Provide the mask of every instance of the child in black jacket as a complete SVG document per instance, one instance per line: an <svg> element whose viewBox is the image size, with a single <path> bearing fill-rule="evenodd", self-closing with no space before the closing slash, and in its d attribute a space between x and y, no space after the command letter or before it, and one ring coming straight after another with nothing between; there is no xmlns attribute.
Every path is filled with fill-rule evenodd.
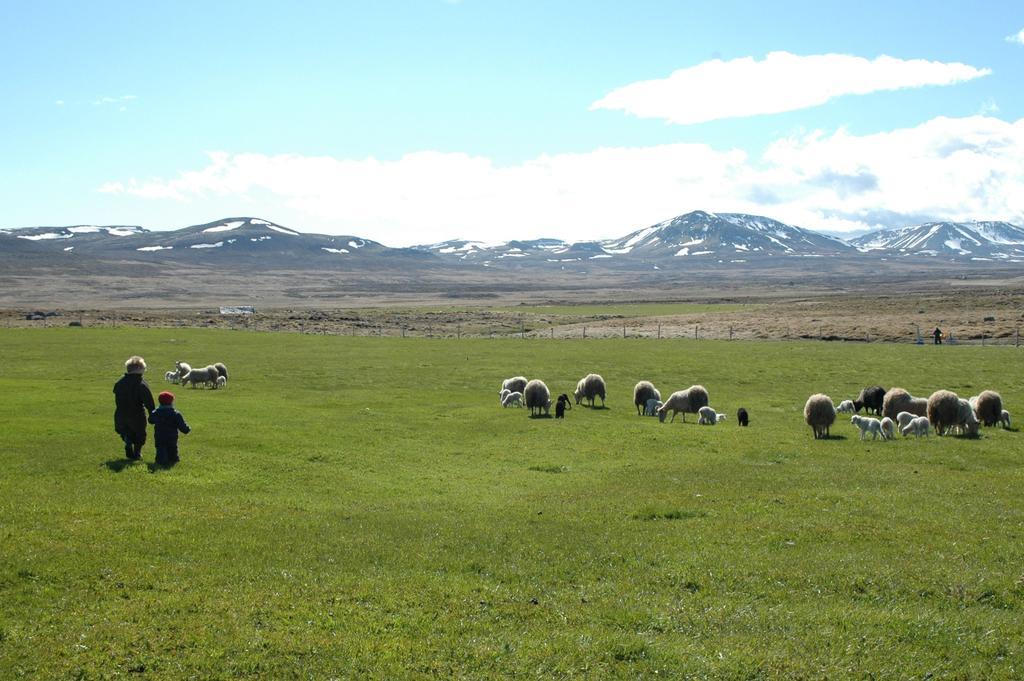
<svg viewBox="0 0 1024 681"><path fill-rule="evenodd" d="M176 410L173 405L175 397L173 393L165 391L158 394L159 407L152 412L149 417L149 423L154 424L154 437L157 451L156 458L156 464L163 466L172 466L179 461L177 442L178 438L178 432L188 434L191 430L185 421L181 413Z"/></svg>

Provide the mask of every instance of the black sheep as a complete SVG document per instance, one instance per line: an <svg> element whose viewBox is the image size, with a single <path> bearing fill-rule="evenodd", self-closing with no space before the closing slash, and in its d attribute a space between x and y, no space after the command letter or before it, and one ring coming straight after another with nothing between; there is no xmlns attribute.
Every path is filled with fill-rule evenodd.
<svg viewBox="0 0 1024 681"><path fill-rule="evenodd" d="M749 418L748 413L746 409L741 407L737 412L737 421L738 425L744 427L748 426L749 422Z"/></svg>

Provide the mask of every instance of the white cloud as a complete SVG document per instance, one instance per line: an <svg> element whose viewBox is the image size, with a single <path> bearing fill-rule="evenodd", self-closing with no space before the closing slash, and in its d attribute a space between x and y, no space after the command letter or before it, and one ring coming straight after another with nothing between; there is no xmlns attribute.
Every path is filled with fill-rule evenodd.
<svg viewBox="0 0 1024 681"><path fill-rule="evenodd" d="M1008 42L1010 42L1024 45L1024 29L1021 29L1018 33L1007 36L1005 40Z"/></svg>
<svg viewBox="0 0 1024 681"><path fill-rule="evenodd" d="M849 55L835 54L800 56L785 52L771 52L761 62L749 57L724 61L717 59L675 71L668 78L635 82L616 89L591 105L591 109L622 110L642 118L660 118L675 124L692 124L716 120L785 112L821 105L839 96L933 85L949 85L988 75L992 71L959 63L943 63L919 59L905 60L882 55L872 60Z"/></svg>
<svg viewBox="0 0 1024 681"><path fill-rule="evenodd" d="M61 107L65 105L65 104L64 100L56 100L55 103L56 106L60 106Z"/></svg>
<svg viewBox="0 0 1024 681"><path fill-rule="evenodd" d="M398 246L464 236L489 241L548 236L577 240L611 237L694 209L762 214L808 228L848 231L934 219L1006 219L1020 223L1024 218L1024 119L1012 123L989 117L937 118L916 127L857 137L842 129L777 140L754 159L735 149L718 150L704 144L676 144L634 148L601 148L588 153L545 155L512 166L500 166L485 157L428 151L412 153L395 160L359 159L281 155L212 153L206 166L169 179L114 181L99 187L106 194L188 203L199 223L220 215L265 214L288 218L285 223L305 231L354 234Z"/></svg>
<svg viewBox="0 0 1024 681"><path fill-rule="evenodd" d="M103 96L98 98L93 101L93 106L102 106L110 104L122 104L126 102L134 101L138 99L137 95L127 94L128 95L112 96ZM125 110L122 105L119 110Z"/></svg>

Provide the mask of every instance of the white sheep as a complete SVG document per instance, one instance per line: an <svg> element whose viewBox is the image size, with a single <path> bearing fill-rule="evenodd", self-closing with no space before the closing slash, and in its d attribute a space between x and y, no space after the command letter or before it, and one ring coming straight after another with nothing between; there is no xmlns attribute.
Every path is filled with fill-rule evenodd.
<svg viewBox="0 0 1024 681"><path fill-rule="evenodd" d="M524 376L516 376L503 380L502 389L507 389L511 392L523 392L528 381Z"/></svg>
<svg viewBox="0 0 1024 681"><path fill-rule="evenodd" d="M873 417L864 417L857 415L851 417L850 423L859 428L860 432L860 439L864 440L867 433L870 432L873 440L880 436L885 440L885 435L882 429L880 420Z"/></svg>
<svg viewBox="0 0 1024 681"><path fill-rule="evenodd" d="M510 392L502 399L502 407L506 408L509 407L523 407L523 394L519 392Z"/></svg>
<svg viewBox="0 0 1024 681"><path fill-rule="evenodd" d="M219 375L215 380L214 388L226 388L227 377L223 375Z"/></svg>
<svg viewBox="0 0 1024 681"><path fill-rule="evenodd" d="M590 407L594 408L595 397L600 397L603 408L606 395L606 387L604 379L600 375L591 373L580 379L574 392L575 401L578 406L585 398L589 403Z"/></svg>
<svg viewBox="0 0 1024 681"><path fill-rule="evenodd" d="M660 399L650 398L645 403L643 412L645 416L657 416L657 410L660 409L663 403Z"/></svg>
<svg viewBox="0 0 1024 681"><path fill-rule="evenodd" d="M179 382L193 369L187 362L181 361L177 361L176 366Z"/></svg>
<svg viewBox="0 0 1024 681"><path fill-rule="evenodd" d="M900 431L905 437L912 433L917 437L923 435L928 436L930 424L927 417L915 417L900 429Z"/></svg>
<svg viewBox="0 0 1024 681"><path fill-rule="evenodd" d="M550 391L544 382L538 379L532 379L525 386L523 392L523 399L526 405L530 410L531 416L539 416L541 411L548 416L551 404Z"/></svg>
<svg viewBox="0 0 1024 681"><path fill-rule="evenodd" d="M165 380L174 384L179 383L179 376L177 371L167 371L165 374Z"/></svg>
<svg viewBox="0 0 1024 681"><path fill-rule="evenodd" d="M726 414L717 412L713 409L707 406L699 408L698 413L699 415L698 424L703 425L714 425L723 421L727 418Z"/></svg>
<svg viewBox="0 0 1024 681"><path fill-rule="evenodd" d="M1000 422L1003 428L1008 429L1011 427L1011 420L1009 412L1006 410L1002 410L1000 418Z"/></svg>
<svg viewBox="0 0 1024 681"><path fill-rule="evenodd" d="M509 395L512 391L504 387L499 393L499 403L504 405L505 398Z"/></svg>
<svg viewBox="0 0 1024 681"><path fill-rule="evenodd" d="M883 417L881 420L880 425L884 440L885 439L890 440L895 439L895 426L893 420L888 417Z"/></svg>
<svg viewBox="0 0 1024 681"><path fill-rule="evenodd" d="M841 402L835 410L839 413L854 413L855 410L854 405L852 400L847 399Z"/></svg>
<svg viewBox="0 0 1024 681"><path fill-rule="evenodd" d="M211 365L200 369L191 369L181 380L183 385L190 384L193 388L199 384L213 384L215 388L214 382L219 375L217 369Z"/></svg>
<svg viewBox="0 0 1024 681"><path fill-rule="evenodd" d="M901 433L902 433L905 427L917 417L913 414L909 412L903 411L896 415L896 422Z"/></svg>
<svg viewBox="0 0 1024 681"><path fill-rule="evenodd" d="M699 409L709 404L709 396L707 391L703 386L695 385L687 389L672 393L658 410L659 421L664 422L668 411L672 411L671 423L677 413L683 413L683 422L685 422L685 413L698 413Z"/></svg>

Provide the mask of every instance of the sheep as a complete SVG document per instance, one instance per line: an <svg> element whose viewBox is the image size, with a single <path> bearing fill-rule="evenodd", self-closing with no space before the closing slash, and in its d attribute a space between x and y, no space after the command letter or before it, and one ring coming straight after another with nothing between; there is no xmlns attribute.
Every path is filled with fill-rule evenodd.
<svg viewBox="0 0 1024 681"><path fill-rule="evenodd" d="M228 371L225 365L221 362L217 362L212 365L217 371L219 375L225 378L228 378Z"/></svg>
<svg viewBox="0 0 1024 681"><path fill-rule="evenodd" d="M181 380L183 385L187 383L194 387L198 384L209 384L214 382L219 375L215 367L211 365L201 369L191 369Z"/></svg>
<svg viewBox="0 0 1024 681"><path fill-rule="evenodd" d="M221 375L216 378L214 386L216 388L226 388L227 378L225 375Z"/></svg>
<svg viewBox="0 0 1024 681"><path fill-rule="evenodd" d="M600 397L602 401L602 407L604 407L606 393L606 389L604 380L600 375L591 373L581 379L578 383L574 394L577 405L584 399L588 400L589 406L594 407L594 397Z"/></svg>
<svg viewBox="0 0 1024 681"><path fill-rule="evenodd" d="M864 441L866 433L870 432L872 436L872 440L876 439L880 434L884 441L886 436L882 428L881 422L877 418L854 415L850 419L851 424L859 428L860 432L860 439Z"/></svg>
<svg viewBox="0 0 1024 681"><path fill-rule="evenodd" d="M637 409L638 415L641 415L642 411L651 400L660 401L661 397L660 393L652 383L643 379L637 383L634 388L634 403Z"/></svg>
<svg viewBox="0 0 1024 681"><path fill-rule="evenodd" d="M882 406L882 415L894 419L902 412L907 412L915 416L927 416L927 399L923 398L916 398L912 396L903 388L894 387L885 393Z"/></svg>
<svg viewBox="0 0 1024 681"><path fill-rule="evenodd" d="M1000 422L1003 428L1008 429L1011 427L1011 422L1010 415L1008 411L1004 409L1001 413Z"/></svg>
<svg viewBox="0 0 1024 681"><path fill-rule="evenodd" d="M892 419L888 417L883 417L880 422L881 426L881 430L884 439L889 440L895 439L895 425Z"/></svg>
<svg viewBox="0 0 1024 681"><path fill-rule="evenodd" d="M516 376L504 380L502 384L502 389L507 389L511 392L524 392L526 384L528 382L526 378L522 376Z"/></svg>
<svg viewBox="0 0 1024 681"><path fill-rule="evenodd" d="M906 411L902 411L897 414L896 419L897 424L900 431L902 432L905 427L915 418L919 418L914 414Z"/></svg>
<svg viewBox="0 0 1024 681"><path fill-rule="evenodd" d="M180 382L193 368L187 363L183 361L176 361L176 367L177 371L179 380Z"/></svg>
<svg viewBox="0 0 1024 681"><path fill-rule="evenodd" d="M525 404L530 410L531 416L538 415L543 411L545 415L549 414L551 402L549 389L544 382L538 379L533 379L526 383L523 393Z"/></svg>
<svg viewBox="0 0 1024 681"><path fill-rule="evenodd" d="M651 398L646 401L644 408L644 416L656 416L658 409L660 409L663 403L660 399Z"/></svg>
<svg viewBox="0 0 1024 681"><path fill-rule="evenodd" d="M852 400L847 399L842 401L836 408L837 413L855 413L854 404Z"/></svg>
<svg viewBox="0 0 1024 681"><path fill-rule="evenodd" d="M976 402L972 407L978 421L987 427L995 426L1000 422L1003 409L1001 397L999 393L991 390L985 390L979 394Z"/></svg>
<svg viewBox="0 0 1024 681"><path fill-rule="evenodd" d="M927 417L937 435L942 436L950 433L953 428L958 428L970 434L977 434L977 421L967 400L961 400L956 394L948 390L938 390L928 398Z"/></svg>
<svg viewBox="0 0 1024 681"><path fill-rule="evenodd" d="M505 408L512 406L513 407L523 407L523 393L517 392L510 392L502 399L502 407Z"/></svg>
<svg viewBox="0 0 1024 681"><path fill-rule="evenodd" d="M563 402L565 406L565 409L570 410L572 409L572 405L571 405L569 396L565 393L563 393L558 396L557 401Z"/></svg>
<svg viewBox="0 0 1024 681"><path fill-rule="evenodd" d="M853 402L855 412L858 414L863 407L868 412L874 411L877 415L881 415L885 393L885 389L881 386L874 386L864 388Z"/></svg>
<svg viewBox="0 0 1024 681"><path fill-rule="evenodd" d="M177 371L167 371L165 374L165 380L174 384L179 383L179 377Z"/></svg>
<svg viewBox="0 0 1024 681"><path fill-rule="evenodd" d="M911 417L913 418L899 429L904 436L907 436L912 433L917 437L923 435L928 436L929 432L929 421L927 417Z"/></svg>
<svg viewBox="0 0 1024 681"><path fill-rule="evenodd" d="M700 425L715 425L719 422L718 414L715 410L708 406L703 406L698 411L699 416L698 423Z"/></svg>
<svg viewBox="0 0 1024 681"><path fill-rule="evenodd" d="M737 424L742 427L745 427L749 425L749 415L747 409L740 407L737 412Z"/></svg>
<svg viewBox="0 0 1024 681"><path fill-rule="evenodd" d="M829 428L834 423L836 416L836 410L831 398L826 395L819 393L810 396L805 404L804 411L805 422L813 429L814 439L824 439L829 437Z"/></svg>
<svg viewBox="0 0 1024 681"><path fill-rule="evenodd" d="M499 392L499 403L503 405L505 399L512 391L508 389L504 388Z"/></svg>
<svg viewBox="0 0 1024 681"><path fill-rule="evenodd" d="M683 413L682 420L685 424L685 413L698 413L699 409L709 404L709 396L707 391L703 386L693 385L689 389L673 392L657 411L660 423L664 421L668 411L672 411L671 423L677 413Z"/></svg>
<svg viewBox="0 0 1024 681"><path fill-rule="evenodd" d="M568 396L563 393L557 398L555 418L558 419L564 419L564 415L567 408L571 410L571 405Z"/></svg>

